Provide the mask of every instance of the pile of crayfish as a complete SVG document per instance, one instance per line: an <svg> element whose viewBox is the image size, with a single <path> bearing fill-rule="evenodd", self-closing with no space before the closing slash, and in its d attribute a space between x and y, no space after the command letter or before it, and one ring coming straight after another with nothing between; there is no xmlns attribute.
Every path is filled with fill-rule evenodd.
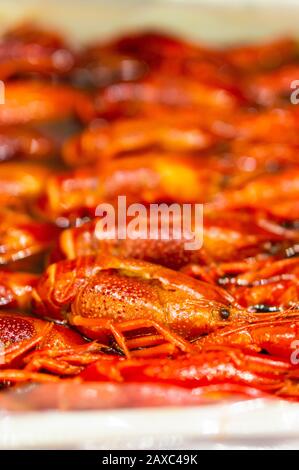
<svg viewBox="0 0 299 470"><path fill-rule="evenodd" d="M143 32L75 48L57 33L26 24L4 33L0 41L0 78L5 86L5 99L0 108L0 398L21 389L28 383L53 386L65 385L65 394L82 384L111 385L111 406L122 406L122 391L133 385L143 393L147 385L147 399L134 396L143 404L152 404L151 397L175 389L188 404L196 397L212 398L269 396L299 400L299 108L291 102L292 83L299 78L299 43L287 37L268 43L225 48L210 47L156 32ZM142 203L146 211L152 203L203 204L202 246L192 250L186 248L186 239L171 236L158 239L107 237L96 209L102 203L116 207L119 196L125 196L129 204Z"/></svg>

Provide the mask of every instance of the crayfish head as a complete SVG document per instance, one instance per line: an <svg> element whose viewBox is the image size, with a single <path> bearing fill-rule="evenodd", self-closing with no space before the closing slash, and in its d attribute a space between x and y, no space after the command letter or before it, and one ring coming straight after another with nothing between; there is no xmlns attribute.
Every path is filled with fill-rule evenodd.
<svg viewBox="0 0 299 470"><path fill-rule="evenodd" d="M25 316L12 314L10 312L6 314L3 312L0 317L0 328L1 332L0 337L1 344L5 347L8 347L14 344L18 343L22 341L31 339L36 333L34 325L30 317L26 318Z"/></svg>
<svg viewBox="0 0 299 470"><path fill-rule="evenodd" d="M236 318L236 309L229 304L224 304L212 301L208 301L207 299L202 300L198 300L189 305L189 311L187 316L182 316L182 312L186 312L188 309L188 300L184 305L183 310L180 312L179 321L181 327L179 332L187 339L192 340L199 336L211 333L219 327L228 324ZM182 328L184 332L183 334Z"/></svg>
<svg viewBox="0 0 299 470"><path fill-rule="evenodd" d="M31 349L40 342L42 338L48 334L52 326L50 323L26 315L8 311L4 311L0 313L0 369L8 365L16 364L16 360L24 355L25 352Z"/></svg>
<svg viewBox="0 0 299 470"><path fill-rule="evenodd" d="M250 315L249 311L236 304L231 304L227 306L220 306L218 309L218 322L219 322L217 326L225 326L226 324L227 323L240 321L248 321L250 316Z"/></svg>
<svg viewBox="0 0 299 470"><path fill-rule="evenodd" d="M207 303L206 301L205 305L201 306L199 313L197 317L199 321L196 323L200 325L200 320L203 318L206 324L206 328L204 328L204 323L202 326L202 330L201 334L209 333L220 327L223 327L227 325L236 321L240 321L248 316L248 312L234 305L229 303L225 304L213 302Z"/></svg>

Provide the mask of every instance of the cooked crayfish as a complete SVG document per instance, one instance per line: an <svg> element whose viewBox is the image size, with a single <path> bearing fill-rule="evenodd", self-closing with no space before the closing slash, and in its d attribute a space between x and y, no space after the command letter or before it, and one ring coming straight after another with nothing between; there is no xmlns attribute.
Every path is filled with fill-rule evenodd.
<svg viewBox="0 0 299 470"><path fill-rule="evenodd" d="M205 352L209 347L222 346L227 348L236 346L240 347L245 351L265 352L274 356L287 359L292 362L292 354L294 357L294 362L298 364L299 326L299 318L298 311L289 311L281 314L269 320L265 319L257 322L237 322L199 339L193 344Z"/></svg>
<svg viewBox="0 0 299 470"><path fill-rule="evenodd" d="M227 180L221 172L209 168L204 161L200 163L196 157L174 155L152 154L125 157L119 160L111 160L103 167L96 167L80 168L69 173L55 174L48 179L45 190L45 196L40 200L39 208L45 217L50 217L52 221L60 217L69 217L73 214L95 215L95 209L98 204L109 201L113 203L117 200L118 195L123 195L127 197L128 203L139 202L147 204L160 201L185 202L203 202L212 198Z"/></svg>
<svg viewBox="0 0 299 470"><path fill-rule="evenodd" d="M225 280L225 277L221 282L233 295L240 305L253 311L280 310L299 308L299 261L298 257L294 256L289 258L267 259L260 263L256 263L248 264L247 269L236 275L232 275ZM296 254L294 248L296 251L296 244L295 247L290 247L289 252Z"/></svg>
<svg viewBox="0 0 299 470"><path fill-rule="evenodd" d="M15 28L6 32L2 38L0 44L0 76L2 80L17 76L23 76L29 74L38 73L44 75L54 74L59 76L68 73L73 66L75 60L74 55L63 39L57 33L39 28L35 25L31 24L23 24Z"/></svg>
<svg viewBox="0 0 299 470"><path fill-rule="evenodd" d="M145 119L123 119L115 122L109 125L95 126L85 129L80 135L73 137L65 143L63 155L65 162L72 166L80 166L99 161L105 162L108 158L125 155L129 153L136 153L151 150L177 152L200 152L212 146L215 141L212 135L193 124L189 124L185 122L179 122L177 118L173 124L169 121Z"/></svg>
<svg viewBox="0 0 299 470"><path fill-rule="evenodd" d="M31 300L33 287L36 285L38 278L37 274L22 272L13 272L1 270L0 273L0 308L16 308L22 310L29 310L31 307Z"/></svg>
<svg viewBox="0 0 299 470"><path fill-rule="evenodd" d="M49 121L60 121L72 118L82 114L88 118L91 112L91 105L88 96L81 91L75 89L67 85L53 84L41 81L27 80L16 81L8 82L5 87L5 103L0 106L0 126L7 125L15 125Z"/></svg>
<svg viewBox="0 0 299 470"><path fill-rule="evenodd" d="M268 229L260 226L259 214L236 211L229 211L228 213L204 215L203 220L203 225L190 227L190 234L185 229L184 234L180 234L183 221L183 213L179 215L177 228L169 216L169 231L163 239L162 224L161 220L157 239L149 237L149 217L145 218L145 223L140 222L140 226L144 228L135 239L117 237L117 230L114 238L107 238L107 232L103 229L100 216L78 227L73 227L65 230L60 234L57 248L52 255L54 260L61 258L73 259L79 256L92 255L103 253L129 258L140 259L162 265L172 269L182 269L188 265L207 266L215 269L215 275L221 272L221 266L217 267L214 263L240 263L248 258L261 255L265 258L270 258L274 249L282 253L289 247L293 246L295 237L287 242L283 229L281 234L277 233L277 228L274 223ZM195 235L199 240L202 235L202 242L197 249L189 250L187 244Z"/></svg>
<svg viewBox="0 0 299 470"><path fill-rule="evenodd" d="M176 37L152 31L126 35L106 43L94 43L85 48L79 58L79 63L75 71L75 76L81 83L94 86L102 87L116 83L134 81L146 77L153 72L166 76L179 76L188 77L202 83L217 85L232 90L237 90L235 70L220 51L213 48L191 43Z"/></svg>
<svg viewBox="0 0 299 470"><path fill-rule="evenodd" d="M287 104L291 98L291 94L294 89L293 85L296 81L298 76L298 64L290 64L270 72L260 74L250 79L248 86L251 95L256 102L265 106L271 106Z"/></svg>
<svg viewBox="0 0 299 470"><path fill-rule="evenodd" d="M53 225L47 222L36 221L30 216L25 213L2 208L0 211L1 216L0 225L0 265L9 265L11 268L18 269L21 262L24 263L22 267L27 269L32 267L36 269L39 255L43 255L55 242L55 239L58 235L58 229ZM32 259L35 255L33 264Z"/></svg>
<svg viewBox="0 0 299 470"><path fill-rule="evenodd" d="M81 374L81 378L86 381L133 382L146 383L153 382L157 384L174 385L194 389L207 386L217 385L220 393L222 384L232 385L250 386L262 391L287 398L298 398L298 368L283 359L245 351L237 347L228 349L215 346L210 349L199 354L183 355L170 361L169 359L133 359L125 360L117 358L112 358L105 361L101 360L90 365Z"/></svg>
<svg viewBox="0 0 299 470"><path fill-rule="evenodd" d="M6 162L0 164L0 207L18 206L22 205L26 202L30 202L42 194L44 187L44 183L51 172L50 168L34 163Z"/></svg>
<svg viewBox="0 0 299 470"><path fill-rule="evenodd" d="M269 42L258 44L252 44L245 46L243 45L229 48L225 55L229 62L242 72L248 73L249 72L255 72L263 70L269 70L277 68L285 64L290 63L298 58L298 44L296 40L291 38L286 37Z"/></svg>
<svg viewBox="0 0 299 470"><path fill-rule="evenodd" d="M100 339L103 343L112 335L123 352L129 356L129 347L135 348L160 343L163 339L184 350L190 350L190 344L184 340L191 340L202 334L210 332L227 323L238 319L247 318L249 314L239 308L230 294L215 285L199 281L180 273L152 264L131 259L124 259L101 254L97 256L89 256L63 261L50 265L39 281L33 293L35 306L34 311L39 315L67 322L76 327L88 337ZM132 331L156 329L158 335L144 336L131 339ZM123 332L129 332L129 340L124 339Z"/></svg>
<svg viewBox="0 0 299 470"><path fill-rule="evenodd" d="M54 140L49 136L37 130L31 129L30 128L2 127L0 130L0 162L2 162L13 159L24 159L42 161L51 157L55 154L56 148Z"/></svg>
<svg viewBox="0 0 299 470"><path fill-rule="evenodd" d="M212 210L221 210L241 208L249 208L258 209L282 220L294 220L299 219L299 206L298 202L299 190L299 175L298 166L288 168L284 169L274 174L259 175L255 178L249 181L239 188L230 188L225 191L219 193L211 204Z"/></svg>
<svg viewBox="0 0 299 470"><path fill-rule="evenodd" d="M97 92L94 98L94 112L93 117L113 118L124 117L131 117L142 114L156 108L171 111L183 109L214 110L235 110L239 105L244 103L244 98L233 91L227 90L219 85L214 85L207 83L202 83L195 79L182 77L170 77L166 75L162 75L159 77L147 77L139 81L114 83ZM80 114L81 118L86 121L90 115L85 115L85 108Z"/></svg>

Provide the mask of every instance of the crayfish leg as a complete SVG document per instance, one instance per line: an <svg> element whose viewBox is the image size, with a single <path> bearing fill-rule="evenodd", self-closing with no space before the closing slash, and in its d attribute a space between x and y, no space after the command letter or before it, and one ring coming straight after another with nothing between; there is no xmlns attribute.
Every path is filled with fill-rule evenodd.
<svg viewBox="0 0 299 470"><path fill-rule="evenodd" d="M92 329L92 334L96 333L97 330L109 330L115 339L117 344L122 350L126 357L131 357L131 353L128 346L128 340L124 337L123 333L145 328L154 328L166 341L175 346L184 352L193 352L194 348L190 343L153 320L141 319L118 323L114 323L110 320L90 318L85 318L79 315L77 315L72 317L72 324L75 326ZM143 347L152 346L152 335L148 337L148 344L146 340L147 336L142 336L142 345ZM139 344L135 342L134 346L138 348ZM139 342L141 339L138 338Z"/></svg>
<svg viewBox="0 0 299 470"><path fill-rule="evenodd" d="M60 380L59 377L44 373L34 372L24 370L12 369L0 370L0 382L11 382L15 383L32 381L33 382L45 383L52 382L57 382Z"/></svg>
<svg viewBox="0 0 299 470"><path fill-rule="evenodd" d="M168 343L164 343L164 344L154 346L141 349L135 350L131 352L132 357L144 358L149 357L166 356L170 356L174 355L177 351L177 347L173 344Z"/></svg>
<svg viewBox="0 0 299 470"><path fill-rule="evenodd" d="M69 364L66 360L55 359L48 357L44 357L41 355L39 356L37 355L26 365L24 370L27 372L38 372L42 370L59 375L77 375L82 371L82 367Z"/></svg>

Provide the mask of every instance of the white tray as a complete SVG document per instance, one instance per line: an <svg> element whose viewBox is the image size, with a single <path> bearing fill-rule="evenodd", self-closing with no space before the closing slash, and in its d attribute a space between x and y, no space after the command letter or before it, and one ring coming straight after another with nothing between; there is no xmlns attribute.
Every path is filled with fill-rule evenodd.
<svg viewBox="0 0 299 470"><path fill-rule="evenodd" d="M125 410L110 410L98 412L44 412L2 415L0 419L0 449L122 449L270 449L278 449L299 448L299 406L288 402L257 399L250 401L219 405L179 408L156 408Z"/></svg>

